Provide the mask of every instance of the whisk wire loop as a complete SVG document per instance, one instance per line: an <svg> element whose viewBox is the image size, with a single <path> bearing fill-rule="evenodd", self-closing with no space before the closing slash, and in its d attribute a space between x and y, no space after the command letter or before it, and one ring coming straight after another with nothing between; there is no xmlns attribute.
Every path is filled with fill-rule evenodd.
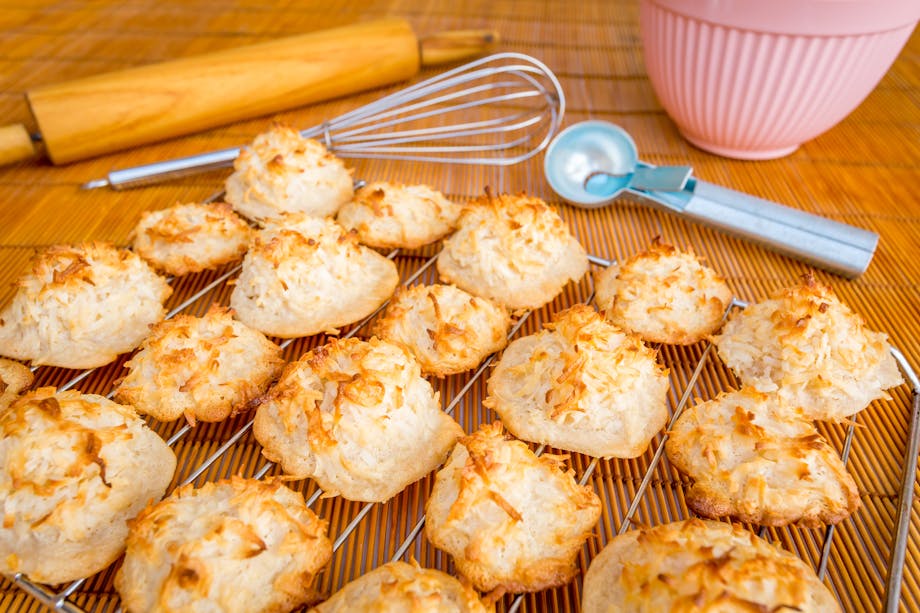
<svg viewBox="0 0 920 613"><path fill-rule="evenodd" d="M328 149L345 158L370 158L454 164L508 166L528 159L546 148L559 128L565 112L565 97L559 80L545 64L525 54L508 52L495 54L468 63L409 86L301 132L306 137L321 139ZM203 154L114 171L104 180L91 181L83 187L90 188L108 185L117 189L152 183L231 165L242 149L232 148Z"/></svg>

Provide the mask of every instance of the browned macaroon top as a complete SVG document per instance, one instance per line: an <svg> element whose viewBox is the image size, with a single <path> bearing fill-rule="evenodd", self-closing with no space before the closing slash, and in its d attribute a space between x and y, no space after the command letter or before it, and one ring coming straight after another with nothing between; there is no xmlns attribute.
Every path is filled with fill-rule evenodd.
<svg viewBox="0 0 920 613"><path fill-rule="evenodd" d="M313 584L315 576L330 560L332 549L327 533L328 525L306 506L302 495L284 486L279 480L232 479L206 483L197 489L191 484L181 487L159 503L149 506L132 522L124 561L115 578L115 586L127 611L139 611L218 610L233 612L264 612L289 611L315 599Z"/></svg>
<svg viewBox="0 0 920 613"><path fill-rule="evenodd" d="M577 305L555 314L542 331L512 341L502 354L488 381L488 395L483 405L496 411L509 431L522 439L599 457L631 458L642 454L655 434L661 430L667 420L668 371L657 362L655 352L643 344L637 335L625 332L605 320L589 305Z"/></svg>
<svg viewBox="0 0 920 613"><path fill-rule="evenodd" d="M257 398L280 373L284 363L280 347L266 338L263 334L234 319L232 310L213 305L203 317L181 314L154 326L136 354L125 365L129 373L117 384L115 398L161 421L171 421L184 416L192 426L198 421L214 422L220 421L249 408L249 404Z"/></svg>
<svg viewBox="0 0 920 613"><path fill-rule="evenodd" d="M348 583L325 602L312 609L310 613L379 613L383 612L420 613L448 612L453 613L484 613L494 611L494 607L486 606L473 589L445 572L399 561L393 561L379 567Z"/></svg>
<svg viewBox="0 0 920 613"><path fill-rule="evenodd" d="M388 305L386 311L374 324L373 335L408 346L417 358L425 373L440 376L455 374L475 368L490 354L500 350L506 346L512 317L504 307L487 299L475 296L454 286L437 284L413 286L407 289L399 289Z"/></svg>
<svg viewBox="0 0 920 613"><path fill-rule="evenodd" d="M591 487L577 485L572 470L564 468L566 456L547 454L536 456L525 443L506 437L500 423L496 422L460 439L446 464L436 475L435 484L426 506L426 535L431 543L451 554L459 571L482 591L532 592L561 585L572 579L577 572L576 557L599 518L601 503Z"/></svg>
<svg viewBox="0 0 920 613"><path fill-rule="evenodd" d="M33 258L30 270L18 279L16 293L0 314L0 355L39 364L71 368L92 368L112 362L119 354L134 349L146 335L149 325L159 321L166 315L163 303L173 291L168 283L134 252L105 243L95 242L76 245L56 245L43 250Z"/></svg>
<svg viewBox="0 0 920 613"><path fill-rule="evenodd" d="M442 280L453 284L471 293L500 302L512 310L537 308L551 301L569 281L578 281L587 271L587 254L556 211L539 198L525 195L487 195L464 207L456 232L446 239L437 263L438 272Z"/></svg>
<svg viewBox="0 0 920 613"><path fill-rule="evenodd" d="M144 212L134 230L132 244L134 251L158 269L166 273L179 276L216 267L240 259L246 251L252 231L249 225L235 213L227 203L220 202L211 204L195 203L179 204L165 209Z"/></svg>
<svg viewBox="0 0 920 613"><path fill-rule="evenodd" d="M582 604L583 613L611 613L621 611L641 613L659 613L663 611L719 611L737 613L760 611L800 611L804 613L838 613L841 609L836 600L810 567L794 555L767 542L740 526L706 520L692 519L631 531L613 538L592 561L584 578Z"/></svg>
<svg viewBox="0 0 920 613"><path fill-rule="evenodd" d="M118 404L103 397L70 390L59 392L49 386L25 393L0 414L0 497L3 501L3 523L0 532L0 565L6 573L23 572L35 581L54 584L92 575L112 563L122 552L129 521L149 502L161 498L172 478L176 464L175 454L157 434L150 430L131 407Z"/></svg>
<svg viewBox="0 0 920 613"><path fill-rule="evenodd" d="M861 316L855 313L836 296L831 287L819 282L810 274L804 276L799 284L774 292L769 299L756 303L737 313L727 322L721 334L713 338L720 357L738 376L742 383L764 392L777 391L791 403L802 407L810 419L838 421L862 410L874 400L889 398L886 390L904 382L885 334L870 330Z"/></svg>
<svg viewBox="0 0 920 613"><path fill-rule="evenodd" d="M336 339L307 353L299 360L287 366L278 382L257 408L253 431L267 458L280 463L285 473L296 478L310 477L320 485L327 495L340 495L350 500L383 502L437 467L463 432L459 424L441 409L439 395L422 375L419 365L407 348L373 337L367 341L355 338Z"/></svg>
<svg viewBox="0 0 920 613"><path fill-rule="evenodd" d="M837 451L824 440L802 409L788 403L778 394L765 394L748 387L738 391L720 394L717 398L686 408L671 430L665 451L673 465L695 481L685 496L689 507L701 515L712 518L731 517L740 521L763 525L780 526L794 523L815 527L843 520L859 508L860 500L856 483L847 471Z"/></svg>
<svg viewBox="0 0 920 613"><path fill-rule="evenodd" d="M631 257L621 264L615 264L595 275L596 303L610 321L625 329L639 334L645 341L684 345L700 341L720 327L726 310L732 299L732 292L723 278L706 265L690 250L682 250L656 239L646 250Z"/></svg>

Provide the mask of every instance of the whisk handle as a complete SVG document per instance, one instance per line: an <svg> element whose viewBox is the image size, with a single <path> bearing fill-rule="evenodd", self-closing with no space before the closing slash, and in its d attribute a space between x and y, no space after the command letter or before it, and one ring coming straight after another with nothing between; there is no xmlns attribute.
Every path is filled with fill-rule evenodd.
<svg viewBox="0 0 920 613"><path fill-rule="evenodd" d="M490 47L499 41L499 34L493 30L457 30L442 32L420 38L419 43L420 58L422 66L429 67L471 58L484 53L488 51Z"/></svg>
<svg viewBox="0 0 920 613"><path fill-rule="evenodd" d="M230 167L241 150L238 148L230 148L202 154L168 160L112 171L103 179L96 179L83 184L82 189L93 189L107 187L117 190L132 188L158 183L162 181L188 176L211 170Z"/></svg>

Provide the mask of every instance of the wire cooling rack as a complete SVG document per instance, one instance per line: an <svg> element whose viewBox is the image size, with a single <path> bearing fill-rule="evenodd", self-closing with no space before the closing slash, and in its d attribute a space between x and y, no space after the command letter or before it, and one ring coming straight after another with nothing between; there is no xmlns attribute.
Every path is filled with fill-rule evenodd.
<svg viewBox="0 0 920 613"><path fill-rule="evenodd" d="M692 397L709 398L733 385L731 373L718 362L709 343L683 348L660 346L659 358L670 370L671 387L668 398L670 416L668 429L656 435L645 454L633 460L601 460L571 453L571 463L580 484L591 484L602 500L603 510L597 533L584 546L578 561L583 574L591 560L610 538L637 526L654 525L691 517L682 497L686 483L669 464L663 450L667 432ZM431 474L385 503L359 503L326 497L310 479L288 484L303 491L308 506L329 522L334 553L332 563L319 577L320 589L328 593L386 561L414 558L423 566L453 571L451 557L433 548L424 538L424 505L433 482ZM173 447L179 460L172 487L239 475L258 478L279 473L274 464L263 459L251 432L251 413L217 424L201 424L193 428L182 422L161 423L148 418L148 424ZM900 495L889 557L865 538L861 545L871 572L887 584L882 607L887 613L898 610L920 434L920 382L899 350L891 350L911 388L909 440L901 464ZM16 586L45 605L61 611L120 612L112 584L116 564L96 575L61 586L39 585L20 574L10 578ZM836 529L760 528L749 526L762 537L779 543L810 564L842 601L848 589L845 573L828 573ZM497 417L481 406L486 375L495 356L490 357L472 373L431 381L440 393L444 410L455 417L468 433ZM229 304L229 282L239 271L238 265L188 278L171 279L174 290L169 318L178 313L203 314L212 303ZM507 596L496 604L499 610L579 610L581 577L568 585L536 594ZM61 369L45 369L39 381L65 389L86 385L102 388L82 391L110 394L126 357L114 364L78 373ZM589 278L569 287L547 307L520 315L509 334L510 338L536 331L552 313L577 303L590 303L594 294ZM392 252L387 256L397 263L405 285L436 282L436 254ZM838 448L845 464L850 459L856 418L847 425L819 424L822 435ZM327 340L321 336L279 342L289 360ZM342 338L363 334L379 312L342 331ZM595 267L609 266L611 262L591 255L590 261ZM866 522L858 514L845 521ZM729 309L747 306L737 299ZM536 454L543 453L545 446L532 446Z"/></svg>

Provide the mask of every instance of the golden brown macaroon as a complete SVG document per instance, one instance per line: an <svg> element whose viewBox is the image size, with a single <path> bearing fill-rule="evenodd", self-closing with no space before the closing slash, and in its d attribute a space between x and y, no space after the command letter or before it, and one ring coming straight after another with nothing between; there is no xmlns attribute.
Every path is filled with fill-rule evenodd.
<svg viewBox="0 0 920 613"><path fill-rule="evenodd" d="M10 405L18 396L20 393L31 385L34 379L32 371L27 367L21 363L3 358L0 358L0 412Z"/></svg>
<svg viewBox="0 0 920 613"><path fill-rule="evenodd" d="M307 508L302 495L282 485L281 480L263 481L234 477L228 480L206 483L197 489L190 484L178 489L162 501L145 509L131 525L124 561L115 578L115 587L121 597L123 607L130 613L144 613L158 611L221 611L225 613L252 613L289 611L315 600L314 579L331 558L332 548L327 533L327 523Z"/></svg>
<svg viewBox="0 0 920 613"><path fill-rule="evenodd" d="M648 249L619 264L615 264L595 274L596 303L607 319L625 330L637 333L647 342L683 345L693 344L705 338L719 328L733 295L724 279L701 261L691 250L683 251L656 239Z"/></svg>
<svg viewBox="0 0 920 613"><path fill-rule="evenodd" d="M459 424L440 408L439 395L421 375L420 366L407 348L374 338L367 341L350 338L333 341L306 354L298 361L287 366L280 379L257 409L253 430L266 458L281 465L286 474L296 478L313 478L328 495L340 495L350 500L383 502L438 467L463 431Z"/></svg>
<svg viewBox="0 0 920 613"><path fill-rule="evenodd" d="M159 500L172 480L177 458L163 440L146 426L131 407L119 405L100 396L45 387L24 394L0 415L0 507L4 516L0 532L0 571L9 574L23 572L33 581L55 584L93 575L115 561L123 550L128 531L127 522L152 501Z"/></svg>
<svg viewBox="0 0 920 613"><path fill-rule="evenodd" d="M577 305L554 315L543 331L514 340L504 351L488 381L488 396L483 405L496 411L509 431L519 438L598 457L632 458L644 453L654 435L661 430L667 420L668 371L657 363L654 351L644 345L637 335L625 333L602 318L591 306Z"/></svg>
<svg viewBox="0 0 920 613"><path fill-rule="evenodd" d="M481 591L531 592L566 584L577 572L576 557L599 518L602 504L591 487L577 485L573 471L564 469L564 457L545 454L538 457L522 442L504 437L500 423L496 422L460 439L444 467L437 473L434 486L426 506L426 536L433 545L451 554L458 570Z"/></svg>
<svg viewBox="0 0 920 613"><path fill-rule="evenodd" d="M739 526L706 520L692 519L630 531L612 539L592 561L584 578L581 608L583 613L660 613L668 611L717 611L723 613L750 613L754 611L797 611L803 613L840 613L840 606L812 569L796 556L771 544Z"/></svg>
<svg viewBox="0 0 920 613"><path fill-rule="evenodd" d="M0 314L0 355L20 360L31 360L33 365L47 365L68 368L91 368L104 365L116 359L119 354L133 350L147 334L149 326L163 319L166 311L162 304L173 292L169 284L135 253L103 243L88 243L74 246L55 246L45 249L33 258L30 271L17 280L18 291Z"/></svg>
<svg viewBox="0 0 920 613"><path fill-rule="evenodd" d="M222 420L248 408L248 404L264 392L270 383L279 375L284 363L281 348L260 333L233 319L233 312L214 304L203 317L181 314L154 326L136 354L124 365L130 370L114 390L116 400L133 406L139 411L162 421L171 421L184 416L192 426L197 421L213 422Z"/></svg>
<svg viewBox="0 0 920 613"><path fill-rule="evenodd" d="M156 268L166 273L178 276L198 272L238 260L244 255L253 230L242 218L235 214L229 204L220 202L212 204L194 203L180 204L161 210L144 212L133 232L132 245L134 251Z"/></svg>
<svg viewBox="0 0 920 613"><path fill-rule="evenodd" d="M839 421L864 409L875 399L888 399L887 389L904 383L885 334L869 330L862 318L839 300L830 287L816 281L812 274L807 274L799 285L777 291L767 300L750 306L734 315L725 325L721 334L713 338L722 361L733 370L743 383L764 392L776 391L790 403L802 407L810 419Z"/></svg>
<svg viewBox="0 0 920 613"><path fill-rule="evenodd" d="M388 305L384 315L375 322L373 333L381 338L406 345L413 351L425 373L440 377L463 372L475 368L489 355L506 347L511 318L507 310L487 299L476 297L454 286L436 284L414 286L407 289L399 289Z"/></svg>
<svg viewBox="0 0 920 613"><path fill-rule="evenodd" d="M343 227L357 231L361 243L377 248L386 249L400 248L414 249L439 240L453 230L462 207L446 199L442 193L426 185L404 185L387 182L373 182L357 190L353 200L342 205L337 215L337 220Z"/></svg>
<svg viewBox="0 0 920 613"><path fill-rule="evenodd" d="M331 219L319 219L300 214L289 214L276 221L270 222L256 236L243 262L241 273L234 286L230 304L239 319L247 325L268 335L287 338L307 336L322 332L337 333L339 327L358 321L371 314L391 296L400 280L395 263L378 253L358 243L354 233L348 232Z"/></svg>
<svg viewBox="0 0 920 613"><path fill-rule="evenodd" d="M240 214L252 220L261 222L277 218L284 213L303 213L320 218L335 214L341 205L350 200L354 194L352 175L342 161L331 153L320 142L302 137L299 132L288 126L275 124L268 131L258 135L251 144L243 148L234 162L234 172L226 181L226 200Z"/></svg>
<svg viewBox="0 0 920 613"><path fill-rule="evenodd" d="M325 602L310 610L314 613L486 613L494 611L494 607L485 605L474 590L446 573L432 569L421 568L416 564L394 561L381 566L348 583Z"/></svg>
<svg viewBox="0 0 920 613"><path fill-rule="evenodd" d="M782 526L795 523L811 527L838 523L856 511L860 505L859 491L837 452L822 437L801 409L786 404L778 395L761 393L751 388L744 388L685 409L671 430L665 449L670 462L680 471L695 481L686 493L687 506L702 516L713 518L730 517L743 522L772 526Z"/></svg>
<svg viewBox="0 0 920 613"><path fill-rule="evenodd" d="M567 225L552 208L538 198L521 195L493 195L488 194L465 207L458 221L458 230L446 240L437 262L438 273L442 279L476 295L495 300L513 310L538 308L549 302L571 281L578 281L587 271L587 255L583 247L571 234Z"/></svg>

